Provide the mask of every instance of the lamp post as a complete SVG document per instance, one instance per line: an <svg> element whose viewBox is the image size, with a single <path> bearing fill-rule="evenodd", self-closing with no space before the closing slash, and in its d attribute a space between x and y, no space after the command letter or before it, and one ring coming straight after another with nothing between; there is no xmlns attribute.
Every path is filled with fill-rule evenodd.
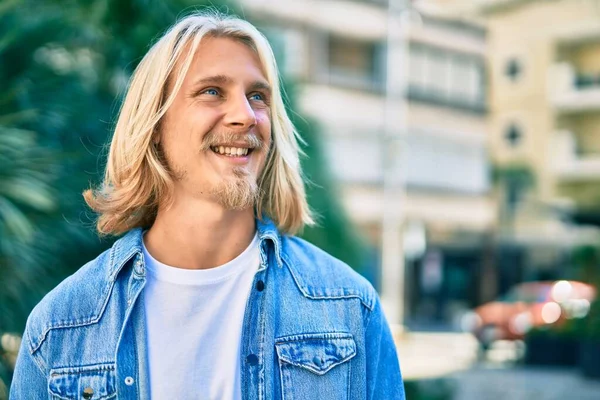
<svg viewBox="0 0 600 400"><path fill-rule="evenodd" d="M381 295L384 311L390 323L402 325L404 321L405 296L404 283L405 270L403 244L403 228L405 217L405 188L404 169L401 164L405 159L403 156L407 123L407 114L406 93L408 73L408 64L407 33L408 27L407 0L388 0L386 61L384 131L382 143L384 156L383 175L382 250L382 276Z"/></svg>

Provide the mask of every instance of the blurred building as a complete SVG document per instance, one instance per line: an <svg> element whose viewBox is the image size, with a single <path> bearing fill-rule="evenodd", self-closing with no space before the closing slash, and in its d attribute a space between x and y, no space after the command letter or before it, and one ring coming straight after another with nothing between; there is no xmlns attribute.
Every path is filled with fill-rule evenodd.
<svg viewBox="0 0 600 400"><path fill-rule="evenodd" d="M423 9L414 9L410 16L410 27L407 39L410 54L408 88L405 98L396 99L398 112L405 109L406 123L395 128L402 129L403 157L401 161L403 177L402 205L404 213L405 249L407 253L406 284L409 301L408 317L416 315L440 319L449 318L452 308L467 307L478 303L485 285L481 285L487 240L496 220L496 209L490 193L490 176L487 127L486 32L481 26L435 15ZM258 24L271 40L285 75L300 83L300 111L319 122L329 163L348 214L377 249L381 246L382 222L388 210L383 208L385 138L387 1L243 0L244 10Z"/></svg>
<svg viewBox="0 0 600 400"><path fill-rule="evenodd" d="M501 213L499 239L499 273L498 290L503 291L516 282L524 280L574 277L569 255L580 246L598 243L597 230L575 225L573 221L600 225L600 82L600 2L593 0L484 0L473 2L454 0L436 0L448 9L463 15L467 13L485 20L488 31L490 86L490 147L495 169L501 202Z"/></svg>

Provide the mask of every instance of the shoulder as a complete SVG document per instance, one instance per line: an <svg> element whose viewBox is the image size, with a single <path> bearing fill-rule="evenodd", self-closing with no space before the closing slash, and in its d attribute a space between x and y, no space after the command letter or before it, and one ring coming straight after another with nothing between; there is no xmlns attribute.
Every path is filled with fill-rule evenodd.
<svg viewBox="0 0 600 400"><path fill-rule="evenodd" d="M372 285L362 276L345 263L312 244L300 238L293 236L283 236L282 241L282 258L289 269L298 287L306 297L317 299L354 297L359 298L365 307L372 311L377 301L377 294Z"/></svg>
<svg viewBox="0 0 600 400"><path fill-rule="evenodd" d="M73 274L65 279L45 296L33 309L28 319L26 329L31 352L36 351L44 340L47 334L51 329L81 326L97 322L101 315L110 291L111 286L108 277L108 271L110 248L84 265Z"/></svg>

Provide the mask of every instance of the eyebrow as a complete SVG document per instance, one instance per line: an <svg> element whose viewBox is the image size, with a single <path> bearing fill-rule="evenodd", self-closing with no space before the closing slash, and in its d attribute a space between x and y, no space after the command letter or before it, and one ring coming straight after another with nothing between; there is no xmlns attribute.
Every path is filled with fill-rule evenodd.
<svg viewBox="0 0 600 400"><path fill-rule="evenodd" d="M214 75L197 80L192 87L196 87L211 84L216 84L225 85L233 83L233 79L227 76L223 75ZM262 80L258 80L251 83L249 88L251 91L256 90L263 90L271 94L271 87L266 81Z"/></svg>

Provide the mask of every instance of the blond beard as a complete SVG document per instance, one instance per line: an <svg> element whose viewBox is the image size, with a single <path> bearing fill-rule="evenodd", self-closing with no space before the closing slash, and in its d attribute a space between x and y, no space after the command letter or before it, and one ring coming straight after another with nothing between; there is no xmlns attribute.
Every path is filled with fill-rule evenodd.
<svg viewBox="0 0 600 400"><path fill-rule="evenodd" d="M226 209L231 210L244 210L253 207L259 200L261 191L256 182L249 179L246 171L240 168L236 168L232 171L235 177L226 179L211 190L211 195L216 202Z"/></svg>

